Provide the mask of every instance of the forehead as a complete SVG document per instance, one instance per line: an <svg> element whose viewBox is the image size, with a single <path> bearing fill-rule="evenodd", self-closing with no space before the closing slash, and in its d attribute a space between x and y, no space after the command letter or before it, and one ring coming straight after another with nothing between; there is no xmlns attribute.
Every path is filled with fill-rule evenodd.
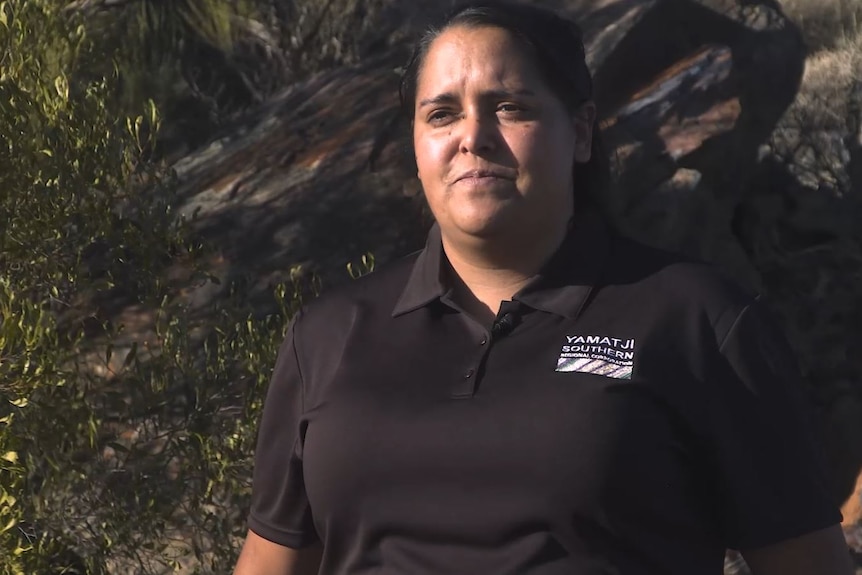
<svg viewBox="0 0 862 575"><path fill-rule="evenodd" d="M476 82L501 86L540 89L544 86L544 82L527 47L511 33L501 28L488 26L472 28L455 26L445 30L432 42L424 59L418 78L417 92L422 93L445 91L470 82Z"/></svg>

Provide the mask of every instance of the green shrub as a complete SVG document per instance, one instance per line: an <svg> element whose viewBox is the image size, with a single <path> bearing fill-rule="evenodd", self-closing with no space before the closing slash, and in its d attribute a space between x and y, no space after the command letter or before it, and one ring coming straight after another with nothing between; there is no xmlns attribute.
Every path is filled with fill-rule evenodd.
<svg viewBox="0 0 862 575"><path fill-rule="evenodd" d="M148 103L143 114L126 119L116 97L118 74L94 75L89 63L105 54L87 32L80 13L62 11L53 0L0 1L0 220L4 223L0 237L0 574L221 572L231 568L244 529L254 437L263 392L287 321L307 291L298 273L288 285L275 286L279 312L262 318L253 314L238 292L204 309L191 309L181 294L213 280L204 270L208 254L196 243L189 227L172 213L173 183L170 171L151 159L160 121L155 105Z"/></svg>

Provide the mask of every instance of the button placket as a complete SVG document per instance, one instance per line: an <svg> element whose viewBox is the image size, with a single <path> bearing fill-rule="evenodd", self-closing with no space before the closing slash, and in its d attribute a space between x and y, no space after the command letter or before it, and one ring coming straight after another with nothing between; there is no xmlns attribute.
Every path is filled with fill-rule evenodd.
<svg viewBox="0 0 862 575"><path fill-rule="evenodd" d="M450 397L462 399L474 397L479 385L479 376L481 368L492 348L493 340L490 333L486 329L473 319L465 318L468 328L472 332L470 348L467 355L455 382Z"/></svg>

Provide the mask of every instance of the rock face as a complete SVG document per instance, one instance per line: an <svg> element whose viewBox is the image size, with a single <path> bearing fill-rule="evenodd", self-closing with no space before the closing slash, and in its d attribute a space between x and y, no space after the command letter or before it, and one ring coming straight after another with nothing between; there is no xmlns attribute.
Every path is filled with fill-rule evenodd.
<svg viewBox="0 0 862 575"><path fill-rule="evenodd" d="M392 58L326 74L288 91L274 101L243 132L221 141L176 165L181 178L188 182L185 213L195 214L203 231L224 250L225 272L228 279L249 275L252 281L252 295L265 301L271 284L283 278L290 266L300 263L321 276L325 285L348 279L345 264L358 261L365 252L371 252L379 263L418 248L424 240L421 202L402 193L410 173L401 157L410 153L397 131L401 129L396 96L398 77L394 70L401 60Z"/></svg>
<svg viewBox="0 0 862 575"><path fill-rule="evenodd" d="M852 351L862 345L862 312L857 287L862 279L862 232L857 222L862 213L862 88L855 48L833 64L808 57L798 30L771 0L562 0L550 3L581 21L595 78L601 124L617 175L606 204L622 230L651 244L686 252L721 265L741 282L765 293L783 321L808 382L823 430L825 451L835 476L835 499L846 503L848 534L859 517L857 478L862 462L862 357ZM321 274L324 284L349 280L343 266L369 251L380 263L421 246L429 219L413 180L415 173L405 123L398 120L397 69L407 52L397 49L355 68L334 70L289 89L217 141L175 165L183 187L184 213L197 213L198 226L223 250L227 278L250 274L263 306L268 285L294 264L304 264Z"/></svg>

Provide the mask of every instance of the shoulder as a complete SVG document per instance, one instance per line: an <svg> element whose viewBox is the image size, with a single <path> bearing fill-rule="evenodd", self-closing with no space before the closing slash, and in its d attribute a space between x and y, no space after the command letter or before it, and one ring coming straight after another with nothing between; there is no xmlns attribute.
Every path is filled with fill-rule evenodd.
<svg viewBox="0 0 862 575"><path fill-rule="evenodd" d="M616 236L614 240L605 284L611 288L622 289L657 314L690 322L698 319L703 320L711 326L719 338L730 329L741 313L757 301L758 295L755 291L745 288L718 267L686 255L649 246L626 237Z"/></svg>
<svg viewBox="0 0 862 575"><path fill-rule="evenodd" d="M372 273L330 288L318 297L303 305L293 320L292 339L297 367L303 381L306 406L322 401L328 387L340 365L350 342L362 337L359 333L385 333L389 326L393 309L409 277L418 253L385 264Z"/></svg>
<svg viewBox="0 0 862 575"><path fill-rule="evenodd" d="M298 315L298 329L307 335L342 330L352 323L358 314L390 315L411 273L414 264L420 252L415 252L385 264L365 275L324 290L320 295L302 306Z"/></svg>

